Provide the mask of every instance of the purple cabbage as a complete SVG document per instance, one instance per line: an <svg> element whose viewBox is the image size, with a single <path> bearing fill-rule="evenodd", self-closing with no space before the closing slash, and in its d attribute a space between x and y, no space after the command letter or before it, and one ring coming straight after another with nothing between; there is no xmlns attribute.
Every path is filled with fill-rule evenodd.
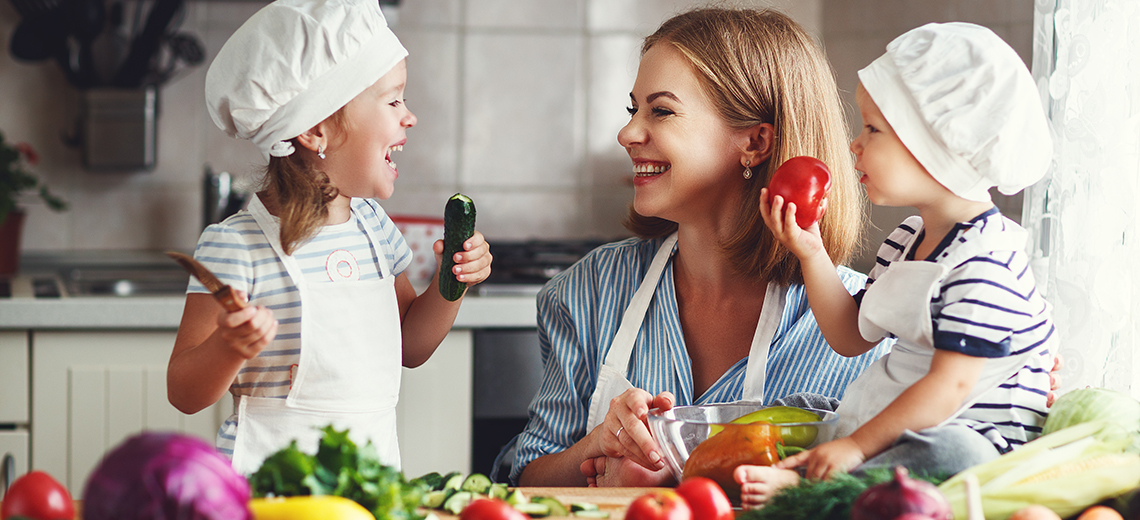
<svg viewBox="0 0 1140 520"><path fill-rule="evenodd" d="M248 507L250 489L247 480L233 469L230 462L215 451L214 447L198 438L178 433L143 432L126 440L106 455L87 481L83 494L83 520L248 520L253 517Z"/></svg>

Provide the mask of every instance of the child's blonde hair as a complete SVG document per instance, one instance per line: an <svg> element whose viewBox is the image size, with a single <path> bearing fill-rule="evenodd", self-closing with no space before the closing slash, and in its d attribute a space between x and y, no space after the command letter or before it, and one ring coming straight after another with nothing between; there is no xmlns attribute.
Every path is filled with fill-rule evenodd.
<svg viewBox="0 0 1140 520"><path fill-rule="evenodd" d="M775 239L760 217L759 196L777 166L790 158L803 155L814 156L828 165L833 176L826 214L819 224L824 244L835 264L846 263L857 248L865 216L848 143L847 128L833 72L821 49L806 31L787 15L771 10L704 8L680 14L664 22L658 30L643 41L642 54L661 42L675 46L689 61L696 76L722 118L734 129L747 129L766 122L775 126L774 151L767 162L755 166L741 208L737 227L722 245L738 270L780 283L799 282L803 278L796 258ZM677 223L636 213L631 204L625 226L645 238L665 236L676 230Z"/></svg>
<svg viewBox="0 0 1140 520"><path fill-rule="evenodd" d="M279 220L280 240L284 253L290 255L305 242L313 237L326 222L328 215L328 205L339 195L339 191L318 165L307 162L300 154L295 153L284 157L271 157L265 170L263 189ZM343 107L326 120L344 135L351 129ZM293 145L299 149L301 145L293 138Z"/></svg>

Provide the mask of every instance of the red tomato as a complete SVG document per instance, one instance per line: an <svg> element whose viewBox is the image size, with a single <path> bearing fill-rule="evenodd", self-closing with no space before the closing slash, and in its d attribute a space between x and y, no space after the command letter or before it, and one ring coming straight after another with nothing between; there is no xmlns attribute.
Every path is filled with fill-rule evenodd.
<svg viewBox="0 0 1140 520"><path fill-rule="evenodd" d="M464 508L460 516L460 520L528 520L529 517L515 509L504 501L497 499L478 499L473 501Z"/></svg>
<svg viewBox="0 0 1140 520"><path fill-rule="evenodd" d="M648 493L637 498L631 503L625 514L625 520L694 520L694 513L684 498L672 490L661 490Z"/></svg>
<svg viewBox="0 0 1140 520"><path fill-rule="evenodd" d="M32 471L15 480L9 488L0 507L0 519L6 520L13 517L23 517L35 520L73 520L75 516L74 504L72 498L66 489L48 474L41 471Z"/></svg>
<svg viewBox="0 0 1140 520"><path fill-rule="evenodd" d="M808 156L798 156L787 160L774 172L768 186L769 203L776 195L781 196L786 203L790 202L796 205L796 222L802 228L807 228L822 217L821 201L826 197L831 185L830 171L823 162Z"/></svg>
<svg viewBox="0 0 1140 520"><path fill-rule="evenodd" d="M684 498L690 507L694 518L702 520L733 520L735 516L732 505L725 492L715 481L706 477L691 477L684 480L675 488L676 492Z"/></svg>

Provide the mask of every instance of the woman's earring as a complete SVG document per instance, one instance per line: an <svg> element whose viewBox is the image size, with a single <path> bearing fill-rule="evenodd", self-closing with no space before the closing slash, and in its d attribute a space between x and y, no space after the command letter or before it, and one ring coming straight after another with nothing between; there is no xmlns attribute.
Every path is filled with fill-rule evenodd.
<svg viewBox="0 0 1140 520"><path fill-rule="evenodd" d="M324 159L326 158L326 154L324 152L324 146L323 144L318 146L318 149L317 154L320 159Z"/></svg>
<svg viewBox="0 0 1140 520"><path fill-rule="evenodd" d="M745 167L743 171L743 176L746 180L751 178L752 176L752 172L750 168L750 160L746 160Z"/></svg>

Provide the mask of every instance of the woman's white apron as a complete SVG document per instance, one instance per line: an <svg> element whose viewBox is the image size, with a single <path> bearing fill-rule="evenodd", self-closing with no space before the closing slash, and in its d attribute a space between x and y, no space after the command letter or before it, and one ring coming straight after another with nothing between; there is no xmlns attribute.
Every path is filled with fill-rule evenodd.
<svg viewBox="0 0 1140 520"><path fill-rule="evenodd" d="M970 243L956 246L946 258L939 258L938 263L927 261L895 261L867 288L861 303L858 318L860 333L867 341L877 341L892 332L898 339L891 351L876 361L848 386L837 412L839 417L834 439L848 436L883 410L909 387L923 377L929 370L934 352L931 301L941 289L942 281L951 269L983 250L1008 249L1018 238L1016 229L999 233L976 236ZM988 359L986 368L961 406L941 424L951 421L967 410L985 394L1015 374L1038 349L1020 355Z"/></svg>
<svg viewBox="0 0 1140 520"><path fill-rule="evenodd" d="M654 257L643 281L635 293L622 319L603 364L599 371L596 387L591 397L587 426L587 432L592 430L603 421L609 408L610 401L634 386L628 381L627 374L633 348L662 274L677 241L675 233L664 241ZM763 401L769 346L783 313L786 292L786 288L771 282L767 289L763 306L750 349L743 390L743 401Z"/></svg>
<svg viewBox="0 0 1140 520"><path fill-rule="evenodd" d="M384 464L399 467L400 461L396 429L396 407L400 385L402 359L400 318L394 279L379 250L381 280L375 281L307 283L295 258L284 253L280 243L277 221L255 197L250 203L250 211L284 265L299 294L302 305L300 357L287 399L241 396L238 405L238 424L232 463L237 472L248 474L256 470L265 458L297 439L299 450L315 454L321 434L320 429L330 424L340 430L348 429L350 438L360 446L371 440ZM374 248L379 243L371 228L362 226ZM364 222L364 218L353 209L357 222Z"/></svg>

